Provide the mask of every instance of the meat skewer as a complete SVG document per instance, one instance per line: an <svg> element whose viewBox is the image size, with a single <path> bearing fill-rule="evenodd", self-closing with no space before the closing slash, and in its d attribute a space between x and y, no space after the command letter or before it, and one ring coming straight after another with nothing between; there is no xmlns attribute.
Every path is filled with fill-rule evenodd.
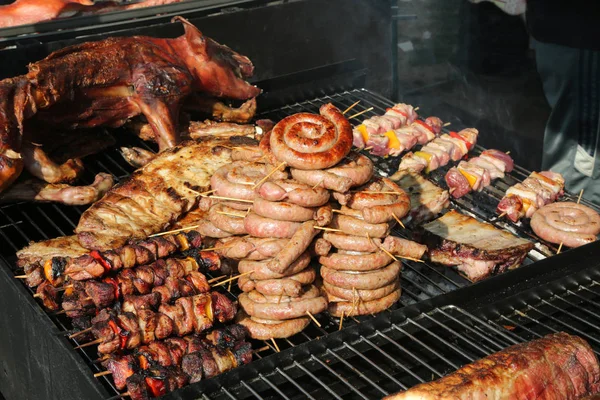
<svg viewBox="0 0 600 400"><path fill-rule="evenodd" d="M513 159L507 154L497 150L484 150L479 157L472 158L468 161L461 161L458 166L450 169L446 174L445 179L451 193L454 198L459 198L472 191L480 191L491 183L492 180L504 177L504 172L511 172L513 168Z"/></svg>
<svg viewBox="0 0 600 400"><path fill-rule="evenodd" d="M507 216L512 222L518 222L522 217L530 218L540 208L555 201L564 194L564 187L565 181L561 174L555 173L551 171L543 171L541 172L533 172L524 181L509 188L497 207L497 212Z"/></svg>

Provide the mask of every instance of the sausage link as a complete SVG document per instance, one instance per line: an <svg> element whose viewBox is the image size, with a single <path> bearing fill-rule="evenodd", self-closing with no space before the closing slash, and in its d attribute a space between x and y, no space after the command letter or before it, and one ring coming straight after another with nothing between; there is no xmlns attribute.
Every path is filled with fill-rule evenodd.
<svg viewBox="0 0 600 400"><path fill-rule="evenodd" d="M243 260L239 262L238 267L239 272L243 274L248 272L248 277L254 280L283 278L287 276L295 274L305 269L310 262L310 255L308 252L304 252L293 262L289 265L284 273L277 273L268 267L268 263L273 259L269 259L264 261L259 261ZM251 270L254 272L250 274Z"/></svg>
<svg viewBox="0 0 600 400"><path fill-rule="evenodd" d="M348 289L355 289L374 290L390 284L399 276L401 269L401 263L396 261L383 268L376 270L367 272L351 273L347 271L339 271L323 266L321 268L321 275L324 281L332 285Z"/></svg>
<svg viewBox="0 0 600 400"><path fill-rule="evenodd" d="M273 202L257 197L254 201L252 211L258 215L266 218L270 218L283 221L303 222L315 219L317 210L314 208L308 208L282 201Z"/></svg>
<svg viewBox="0 0 600 400"><path fill-rule="evenodd" d="M253 339L260 340L268 340L272 338L287 338L296 334L303 330L310 324L310 317L304 317L282 321L277 324L264 324L254 321L245 313L242 310L238 315L237 323L241 324L247 328L250 335Z"/></svg>
<svg viewBox="0 0 600 400"><path fill-rule="evenodd" d="M334 253L319 258L319 262L326 267L337 270L348 271L373 271L387 266L392 260L388 254L382 251L378 251L373 253L358 253L354 252L354 254Z"/></svg>
<svg viewBox="0 0 600 400"><path fill-rule="evenodd" d="M323 232L323 238L330 243L335 248L343 250L352 250L362 252L376 252L382 244L381 238L370 238L363 236L348 235L343 233L329 232Z"/></svg>
<svg viewBox="0 0 600 400"><path fill-rule="evenodd" d="M390 283L390 284L374 290L361 290L363 289L356 290L341 288L330 284L326 282L323 282L323 288L327 294L337 297L340 301L369 301L382 298L388 295L400 287L400 283L399 279ZM333 300L327 299L331 302Z"/></svg>
<svg viewBox="0 0 600 400"><path fill-rule="evenodd" d="M244 224L244 215L239 211L226 206L220 203L219 203L210 208L208 215L208 220L218 229L238 235L245 234L246 230ZM240 217L233 215L241 215Z"/></svg>
<svg viewBox="0 0 600 400"><path fill-rule="evenodd" d="M336 175L332 173L317 170L313 171L300 170L291 167L290 171L293 178L298 181L306 184L312 187L320 187L342 193L349 191L353 184L353 182L351 178Z"/></svg>
<svg viewBox="0 0 600 400"><path fill-rule="evenodd" d="M417 259L421 259L427 250L427 246L408 240L393 236L387 236L382 245L384 249L395 255L398 255L404 257L408 257Z"/></svg>
<svg viewBox="0 0 600 400"><path fill-rule="evenodd" d="M352 302L333 302L329 304L328 310L330 315L335 317L348 316L353 316L373 314L381 312L389 308L400 299L401 293L401 289L399 288L384 297L376 300L366 301L360 301L353 304Z"/></svg>
<svg viewBox="0 0 600 400"><path fill-rule="evenodd" d="M309 254L305 252L318 232L314 227L315 221L309 221L302 224L300 228L296 231L287 244L275 257L268 262L267 267L272 271L279 274L288 274L288 268L298 257L304 253L310 258Z"/></svg>
<svg viewBox="0 0 600 400"><path fill-rule="evenodd" d="M242 293L239 297L239 301L241 306L248 315L255 317L276 320L281 320L292 319L306 316L308 312L315 315L327 309L327 300L322 296L309 298L299 297L296 301L285 303L256 303L249 298L248 293Z"/></svg>
<svg viewBox="0 0 600 400"><path fill-rule="evenodd" d="M382 238L389 235L391 227L390 223L371 224L356 218L344 215L337 214L333 216L331 226L336 229L340 229L344 233L350 235L362 236L366 237L367 233L371 238Z"/></svg>
<svg viewBox="0 0 600 400"><path fill-rule="evenodd" d="M301 224L297 222L285 221L281 221L268 218L262 217L252 212L250 212L244 220L244 225L246 230L251 236L263 238L291 238L296 231L300 228Z"/></svg>
<svg viewBox="0 0 600 400"><path fill-rule="evenodd" d="M266 295L259 292L255 290L248 293L248 298L256 303L281 303L298 301L304 299L308 299L317 297L321 295L319 290L315 285L311 285L307 287L306 286L305 290L296 296L274 295Z"/></svg>
<svg viewBox="0 0 600 400"><path fill-rule="evenodd" d="M278 296L282 294L289 296L299 296L303 289L303 286L314 282L316 278L316 272L314 268L307 268L302 271L288 277L284 278L260 280L252 280L246 276L239 277L238 285L242 291L247 292L254 290L266 295L274 295Z"/></svg>
<svg viewBox="0 0 600 400"><path fill-rule="evenodd" d="M273 201L280 201L285 200L290 203L305 207L317 207L326 204L330 197L329 191L322 187L313 187L291 179L286 180L275 180L263 183L258 190L258 195L266 200Z"/></svg>

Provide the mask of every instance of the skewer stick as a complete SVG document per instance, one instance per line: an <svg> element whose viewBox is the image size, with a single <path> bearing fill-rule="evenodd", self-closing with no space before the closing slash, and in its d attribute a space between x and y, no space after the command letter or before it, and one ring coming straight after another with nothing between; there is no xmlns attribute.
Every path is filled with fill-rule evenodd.
<svg viewBox="0 0 600 400"><path fill-rule="evenodd" d="M353 193L357 193L374 194L394 194L401 195L401 193L396 191L357 191Z"/></svg>
<svg viewBox="0 0 600 400"><path fill-rule="evenodd" d="M306 313L320 329L321 325L318 321L312 314L312 313L309 312L311 311L306 310Z"/></svg>
<svg viewBox="0 0 600 400"><path fill-rule="evenodd" d="M557 254L560 254L563 244L563 242L561 242L557 250Z"/></svg>
<svg viewBox="0 0 600 400"><path fill-rule="evenodd" d="M378 246L380 249L381 250L384 252L395 261L399 261L398 260L392 253L387 250L382 246Z"/></svg>
<svg viewBox="0 0 600 400"><path fill-rule="evenodd" d="M54 316L59 315L66 314L67 312L66 310L63 310L59 311L53 314Z"/></svg>
<svg viewBox="0 0 600 400"><path fill-rule="evenodd" d="M185 231L191 230L199 227L201 225L192 225L194 226L186 227L182 228L168 231L158 233L147 236L149 237L154 237L166 235L180 232Z"/></svg>
<svg viewBox="0 0 600 400"><path fill-rule="evenodd" d="M392 214L392 215L394 218L403 229L406 229L405 225L402 222L393 211Z"/></svg>
<svg viewBox="0 0 600 400"><path fill-rule="evenodd" d="M214 287L220 286L231 281L239 278L246 275L253 273L255 271L249 271L235 276L223 281L221 281L213 286Z"/></svg>
<svg viewBox="0 0 600 400"><path fill-rule="evenodd" d="M211 198L222 200L226 200L242 202L250 203L254 203L254 201L250 200L241 199L237 198L225 197L221 196L217 196L213 195L208 197Z"/></svg>
<svg viewBox="0 0 600 400"><path fill-rule="evenodd" d="M339 229L324 227L314 226L314 229L318 229L326 231L339 232L343 232L341 231L343 230Z"/></svg>
<svg viewBox="0 0 600 400"><path fill-rule="evenodd" d="M82 334L88 332L92 330L91 326L90 328L85 329L81 331L76 332L68 336L69 339L73 339L73 338Z"/></svg>
<svg viewBox="0 0 600 400"><path fill-rule="evenodd" d="M253 188L255 188L259 186L282 167L284 167L288 164L285 161L281 163L270 172L253 186Z"/></svg>
<svg viewBox="0 0 600 400"><path fill-rule="evenodd" d="M581 200L583 192L584 192L584 189L581 189L577 202L577 204L579 204Z"/></svg>
<svg viewBox="0 0 600 400"><path fill-rule="evenodd" d="M321 180L321 181L317 183L317 184L312 187L312 189L316 189L319 185L323 183L323 180Z"/></svg>
<svg viewBox="0 0 600 400"><path fill-rule="evenodd" d="M35 298L41 298L43 295L41 293L37 293L32 296Z"/></svg>
<svg viewBox="0 0 600 400"><path fill-rule="evenodd" d="M425 263L424 262L423 260L410 257L406 256L402 256L398 255L399 258L400 256L400 258L409 260L421 263Z"/></svg>
<svg viewBox="0 0 600 400"><path fill-rule="evenodd" d="M216 211L217 214L232 216L240 218L245 218L246 215L244 214L233 213L220 211Z"/></svg>
<svg viewBox="0 0 600 400"><path fill-rule="evenodd" d="M348 120L352 119L365 113L373 110L374 108L375 107L370 107L366 109L353 115L349 117L348 116Z"/></svg>
<svg viewBox="0 0 600 400"><path fill-rule="evenodd" d="M447 122L445 123L441 126L446 127L451 125L451 122Z"/></svg>
<svg viewBox="0 0 600 400"><path fill-rule="evenodd" d="M414 111L418 111L420 108L421 107L416 107L415 106Z"/></svg>
<svg viewBox="0 0 600 400"><path fill-rule="evenodd" d="M233 247L236 245L230 245L228 246L221 246L209 248L201 249L201 251L212 251L224 249Z"/></svg>
<svg viewBox="0 0 600 400"><path fill-rule="evenodd" d="M359 100L357 101L351 105L346 109L341 113L344 114L345 114L353 108L358 104L359 104L361 100Z"/></svg>
<svg viewBox="0 0 600 400"><path fill-rule="evenodd" d="M125 397L131 397L130 393L128 392L124 392L124 393L111 397L105 400L114 400L119 399Z"/></svg>
<svg viewBox="0 0 600 400"><path fill-rule="evenodd" d="M232 285L233 281L233 279L230 279L227 290L230 292L231 292ZM233 276L233 274L230 274L230 278L234 277Z"/></svg>
<svg viewBox="0 0 600 400"><path fill-rule="evenodd" d="M353 314L356 308L356 291L355 287L352 287L353 292L352 301L352 308L350 314Z"/></svg>
<svg viewBox="0 0 600 400"><path fill-rule="evenodd" d="M270 346L266 345L268 346L265 346L253 351L253 353L255 353L256 354L264 351L270 349Z"/></svg>
<svg viewBox="0 0 600 400"><path fill-rule="evenodd" d="M99 372L93 375L96 378L101 377L103 376L112 374L112 372L110 371L101 371L103 372Z"/></svg>
<svg viewBox="0 0 600 400"><path fill-rule="evenodd" d="M103 339L101 338L96 340L95 340L78 346L73 349L79 349L87 347L98 344L103 342Z"/></svg>
<svg viewBox="0 0 600 400"><path fill-rule="evenodd" d="M500 219L504 217L507 213L505 212L501 213L497 218L498 219Z"/></svg>
<svg viewBox="0 0 600 400"><path fill-rule="evenodd" d="M271 338L271 340L277 352L280 352L280 350L274 338Z"/></svg>
<svg viewBox="0 0 600 400"><path fill-rule="evenodd" d="M340 318L340 321L338 330L342 330L343 322L345 311L346 310L342 310L342 314Z"/></svg>
<svg viewBox="0 0 600 400"><path fill-rule="evenodd" d="M456 189L456 187L452 187L454 188L449 189L449 194L451 195Z"/></svg>
<svg viewBox="0 0 600 400"><path fill-rule="evenodd" d="M506 151L505 154L509 155L511 152L512 151Z"/></svg>
<svg viewBox="0 0 600 400"><path fill-rule="evenodd" d="M372 147L374 146L369 146L364 148L363 149L363 150L368 151L374 148Z"/></svg>
<svg viewBox="0 0 600 400"><path fill-rule="evenodd" d="M219 277L212 278L206 282L210 283L218 281L226 277L227 277L227 275L223 275L221 276L217 276Z"/></svg>
<svg viewBox="0 0 600 400"><path fill-rule="evenodd" d="M216 192L216 189L212 189L214 190L211 190L200 193L200 196L205 197L210 194Z"/></svg>
<svg viewBox="0 0 600 400"><path fill-rule="evenodd" d="M28 275L18 275L13 277L16 279L27 279L28 277Z"/></svg>

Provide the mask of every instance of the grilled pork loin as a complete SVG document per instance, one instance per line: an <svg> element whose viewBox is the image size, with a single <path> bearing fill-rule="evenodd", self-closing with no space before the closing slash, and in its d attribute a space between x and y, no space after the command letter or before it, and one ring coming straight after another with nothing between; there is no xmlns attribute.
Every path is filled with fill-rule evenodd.
<svg viewBox="0 0 600 400"><path fill-rule="evenodd" d="M477 281L519 266L527 254L533 247L533 243L514 236L508 232L500 230L489 224L480 222L473 218L452 210L436 220L424 225L424 239L429 249L429 256L431 261L450 266L455 266L472 281Z"/></svg>
<svg viewBox="0 0 600 400"><path fill-rule="evenodd" d="M442 189L421 175L413 172L407 172L396 182L410 197L411 208L408 214L402 219L405 225L416 225L432 219L449 206L449 195L448 191Z"/></svg>
<svg viewBox="0 0 600 400"><path fill-rule="evenodd" d="M522 399L549 399L577 400L600 392L600 369L597 358L588 343L579 337L560 332L527 343L515 345L492 355L465 366L452 374L433 382L421 384L405 392L385 397L384 400L484 399L489 400Z"/></svg>

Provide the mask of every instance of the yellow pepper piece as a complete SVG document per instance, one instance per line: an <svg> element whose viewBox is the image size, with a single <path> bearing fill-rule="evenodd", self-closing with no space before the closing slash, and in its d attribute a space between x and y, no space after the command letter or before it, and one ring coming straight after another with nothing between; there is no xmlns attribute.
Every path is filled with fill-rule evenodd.
<svg viewBox="0 0 600 400"><path fill-rule="evenodd" d="M473 188L477 181L477 177L474 175L460 168L458 168L458 170L467 180L472 189Z"/></svg>
<svg viewBox="0 0 600 400"><path fill-rule="evenodd" d="M365 125L362 124L357 127L357 130L360 132L365 143L367 143L369 136L368 131Z"/></svg>
<svg viewBox="0 0 600 400"><path fill-rule="evenodd" d="M387 131L384 135L388 137L389 141L388 142L388 146L389 148L400 149L401 144L394 132L395 131L389 130L391 131Z"/></svg>
<svg viewBox="0 0 600 400"><path fill-rule="evenodd" d="M429 173L430 172L430 168L429 167L431 162L432 156L431 154L424 152L420 151L416 151L415 153L414 151L414 155L419 157L427 161L427 165L428 164L425 170L425 173Z"/></svg>
<svg viewBox="0 0 600 400"><path fill-rule="evenodd" d="M529 199L521 198L523 205L523 210L526 214L528 210L532 205L532 203Z"/></svg>

